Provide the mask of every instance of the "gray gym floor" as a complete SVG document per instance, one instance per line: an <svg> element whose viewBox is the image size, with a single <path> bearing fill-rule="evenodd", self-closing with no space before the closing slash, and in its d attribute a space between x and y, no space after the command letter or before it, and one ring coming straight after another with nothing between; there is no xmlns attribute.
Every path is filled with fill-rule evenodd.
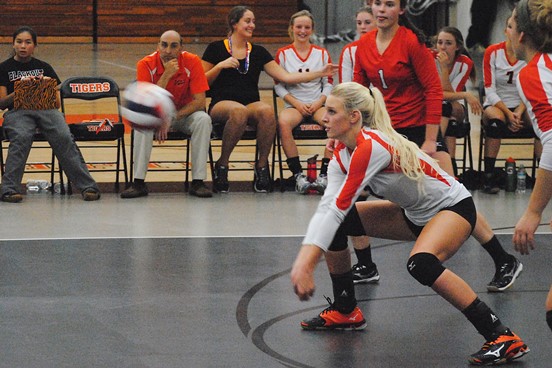
<svg viewBox="0 0 552 368"><path fill-rule="evenodd" d="M0 279L0 367L150 367L466 367L468 355L478 350L484 341L461 313L408 275L405 266L411 244L374 239L373 255L381 274L380 284L356 286L357 298L369 325L363 332L312 332L300 330L299 322L320 312L327 304L323 296L333 296L325 264L319 264L316 277L317 291L311 302L298 302L290 286L289 271L309 219L320 197L275 192L270 194L232 193L202 200L183 193L153 193L143 199L123 200L107 192L99 202L83 202L78 195L67 197L45 194L27 196L22 204L1 204ZM487 293L485 286L495 272L489 255L471 238L446 265L462 276L514 331L530 346L531 352L511 366L526 367L547 367L552 358L551 333L544 320L544 302L550 283L549 265L552 261L550 228L544 225L540 227L537 248L531 256L521 257L525 270L513 287L504 293ZM530 195L500 193L497 197L474 193L475 202L499 234L505 248L512 251L511 232ZM552 217L550 207L543 218L544 223Z"/></svg>

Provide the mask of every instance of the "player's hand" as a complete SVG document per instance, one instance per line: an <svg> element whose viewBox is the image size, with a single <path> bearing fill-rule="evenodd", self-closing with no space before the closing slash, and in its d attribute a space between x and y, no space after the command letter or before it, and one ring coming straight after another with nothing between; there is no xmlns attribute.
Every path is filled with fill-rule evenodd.
<svg viewBox="0 0 552 368"><path fill-rule="evenodd" d="M295 293L301 301L307 301L314 295L315 287L313 274L307 270L305 266L297 265L297 262L293 267L291 273L291 280Z"/></svg>
<svg viewBox="0 0 552 368"><path fill-rule="evenodd" d="M294 108L304 117L310 116L312 115L310 107L310 104L306 104L297 100L296 104L295 102L294 104Z"/></svg>
<svg viewBox="0 0 552 368"><path fill-rule="evenodd" d="M436 58L440 65L442 70L449 67L448 66L449 60L450 60L447 53L442 51L437 53Z"/></svg>
<svg viewBox="0 0 552 368"><path fill-rule="evenodd" d="M303 245L301 248L292 268L291 275L291 280L295 293L301 301L308 301L313 295L315 290L314 273L315 268L323 252L321 249L313 245Z"/></svg>
<svg viewBox="0 0 552 368"><path fill-rule="evenodd" d="M514 132L518 131L524 127L524 123L519 113L514 112L511 112L505 116L508 120L508 129Z"/></svg>
<svg viewBox="0 0 552 368"><path fill-rule="evenodd" d="M330 77L339 72L339 66L335 64L327 63L321 71L322 76L326 77Z"/></svg>
<svg viewBox="0 0 552 368"><path fill-rule="evenodd" d="M322 99L319 99L311 103L310 106L310 111L311 115L314 115L318 110L324 106L324 103Z"/></svg>
<svg viewBox="0 0 552 368"><path fill-rule="evenodd" d="M471 112L476 115L481 115L482 111L483 113L483 108L478 98L471 94L472 93L467 93L466 98L467 101L471 109Z"/></svg>
<svg viewBox="0 0 552 368"><path fill-rule="evenodd" d="M430 156L433 156L437 151L437 145L436 141L433 141L425 140L420 149Z"/></svg>
<svg viewBox="0 0 552 368"><path fill-rule="evenodd" d="M533 212L526 211L516 225L513 237L514 246L515 250L524 255L529 254L529 251L535 249L534 240L534 234L541 220L541 215Z"/></svg>

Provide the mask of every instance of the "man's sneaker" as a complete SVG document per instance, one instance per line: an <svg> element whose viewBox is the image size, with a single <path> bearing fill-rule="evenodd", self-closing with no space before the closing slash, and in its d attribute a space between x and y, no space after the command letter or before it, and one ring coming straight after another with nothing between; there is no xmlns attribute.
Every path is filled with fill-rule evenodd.
<svg viewBox="0 0 552 368"><path fill-rule="evenodd" d="M93 188L87 188L82 192L82 196L84 201L95 201L100 199L101 195L99 191L97 189Z"/></svg>
<svg viewBox="0 0 552 368"><path fill-rule="evenodd" d="M22 201L23 200L23 196L19 193L12 192L14 193L6 193L1 196L1 201L9 203L18 203Z"/></svg>
<svg viewBox="0 0 552 368"><path fill-rule="evenodd" d="M215 175L213 179L214 184L214 188L217 192L226 193L229 191L228 172L228 168L225 166L215 166Z"/></svg>
<svg viewBox="0 0 552 368"><path fill-rule="evenodd" d="M515 334L508 329L495 339L491 341L487 341L479 351L471 355L468 359L469 363L476 365L496 365L505 363L517 359L521 357L530 351L526 344L522 341L520 337Z"/></svg>
<svg viewBox="0 0 552 368"><path fill-rule="evenodd" d="M141 197L149 195L148 194L148 190L146 184L140 184L132 183L132 185L128 188L123 191L120 196L121 198L126 199Z"/></svg>
<svg viewBox="0 0 552 368"><path fill-rule="evenodd" d="M268 166L260 168L255 168L254 173L254 191L258 193L266 193L270 191L270 179Z"/></svg>
<svg viewBox="0 0 552 368"><path fill-rule="evenodd" d="M297 193L302 194L307 194L309 190L311 187L311 183L310 183L305 175L301 173L299 173L294 176L295 181L295 189Z"/></svg>
<svg viewBox="0 0 552 368"><path fill-rule="evenodd" d="M199 180L195 181L192 181L191 187L189 191L189 194L200 198L211 198L213 195L211 190L207 187L203 181L204 180Z"/></svg>
<svg viewBox="0 0 552 368"><path fill-rule="evenodd" d="M515 281L523 269L523 265L514 255L510 256L510 260L502 264L497 270L491 282L487 286L488 291L495 292L500 292L505 290L511 286Z"/></svg>
<svg viewBox="0 0 552 368"><path fill-rule="evenodd" d="M326 330L330 329L349 330L361 330L365 328L367 324L360 309L356 306L351 313L345 314L339 312L331 302L330 298L326 298L330 306L322 311L319 315L314 318L302 321L300 326L304 329L309 330Z"/></svg>
<svg viewBox="0 0 552 368"><path fill-rule="evenodd" d="M316 190L320 194L324 194L326 188L328 183L327 175L322 175L322 174L317 177L317 178L312 184L312 188Z"/></svg>
<svg viewBox="0 0 552 368"><path fill-rule="evenodd" d="M380 277L379 273L375 264L373 266L367 267L366 265L356 263L352 268L353 277L353 281L355 284L364 283L375 283L379 281Z"/></svg>
<svg viewBox="0 0 552 368"><path fill-rule="evenodd" d="M500 188L496 182L495 178L494 178L493 174L486 173L485 176L483 188L483 192L487 194L496 194L500 192Z"/></svg>

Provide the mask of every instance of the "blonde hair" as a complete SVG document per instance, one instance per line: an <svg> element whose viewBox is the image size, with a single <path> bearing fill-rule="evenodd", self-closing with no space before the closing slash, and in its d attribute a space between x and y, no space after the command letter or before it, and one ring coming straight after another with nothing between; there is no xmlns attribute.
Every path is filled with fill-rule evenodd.
<svg viewBox="0 0 552 368"><path fill-rule="evenodd" d="M546 53L552 52L552 2L549 0L522 0L516 5L514 17L516 21L518 30L520 32L524 32L530 39L533 45L538 51Z"/></svg>
<svg viewBox="0 0 552 368"><path fill-rule="evenodd" d="M301 10L301 11L294 13L290 18L290 20L288 30L288 34L293 42L294 40L293 28L295 20L295 19L302 16L305 16L310 18L312 23L312 29L314 32L315 23L313 15L307 10Z"/></svg>
<svg viewBox="0 0 552 368"><path fill-rule="evenodd" d="M421 184L425 176L418 157L420 153L430 162L434 161L415 144L396 132L393 128L391 123L391 119L386 109L383 97L378 88L367 88L355 82L346 82L340 84L333 88L331 94L341 99L345 109L349 113L357 109L361 114L362 120L362 125L379 131L385 134L393 147L393 166L399 169L409 178Z"/></svg>
<svg viewBox="0 0 552 368"><path fill-rule="evenodd" d="M361 13L368 13L373 15L373 12L371 6L367 5L369 6L365 6L358 9L355 14L355 19Z"/></svg>

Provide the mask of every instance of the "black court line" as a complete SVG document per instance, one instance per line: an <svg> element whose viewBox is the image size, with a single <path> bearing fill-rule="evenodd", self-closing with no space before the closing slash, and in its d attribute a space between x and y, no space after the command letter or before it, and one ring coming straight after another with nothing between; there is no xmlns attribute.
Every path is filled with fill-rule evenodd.
<svg viewBox="0 0 552 368"><path fill-rule="evenodd" d="M236 319L242 333L261 351L276 360L285 367L292 368L317 368L315 367L295 360L271 348L265 340L265 334L269 328L280 322L292 317L311 311L319 311L327 307L327 303L308 308L298 310L284 314L268 320L253 329L249 322L248 312L249 304L257 293L272 282L280 277L289 275L291 268L283 271L266 278L252 287L243 295L238 304L236 310ZM373 298L357 299L358 304L373 301L383 301L407 299L419 297L431 297L442 298L432 290L428 293L421 293L385 298ZM536 289L517 290L515 294L548 293L548 288ZM374 249L389 247L396 245L408 243L404 241L397 241L395 242L371 246ZM485 294L493 294L495 295L503 293L491 293L487 291L474 290L478 295ZM513 229L513 227L498 228L501 229ZM543 223L538 226L547 225L549 223ZM322 333L332 333L332 331L325 331ZM324 263L323 259L318 263Z"/></svg>
<svg viewBox="0 0 552 368"><path fill-rule="evenodd" d="M250 302L257 293L273 281L283 276L288 276L292 268L290 268L266 278L252 287L243 295L238 303L236 310L236 319L239 327L245 337L250 338L254 345L260 350L269 356L275 359L285 366L291 368L316 368L311 366L298 362L283 355L270 348L264 339L265 332L273 325L278 322L305 312L323 309L327 305L321 305L296 311L276 317L265 322L253 330L250 336L252 328L249 322L248 311ZM371 246L374 249L382 248L405 243L401 241ZM363 302L376 299L358 299L358 302ZM413 296L399 297L402 298L409 298ZM426 296L431 296L435 294L427 294ZM319 263L324 263L322 259Z"/></svg>

